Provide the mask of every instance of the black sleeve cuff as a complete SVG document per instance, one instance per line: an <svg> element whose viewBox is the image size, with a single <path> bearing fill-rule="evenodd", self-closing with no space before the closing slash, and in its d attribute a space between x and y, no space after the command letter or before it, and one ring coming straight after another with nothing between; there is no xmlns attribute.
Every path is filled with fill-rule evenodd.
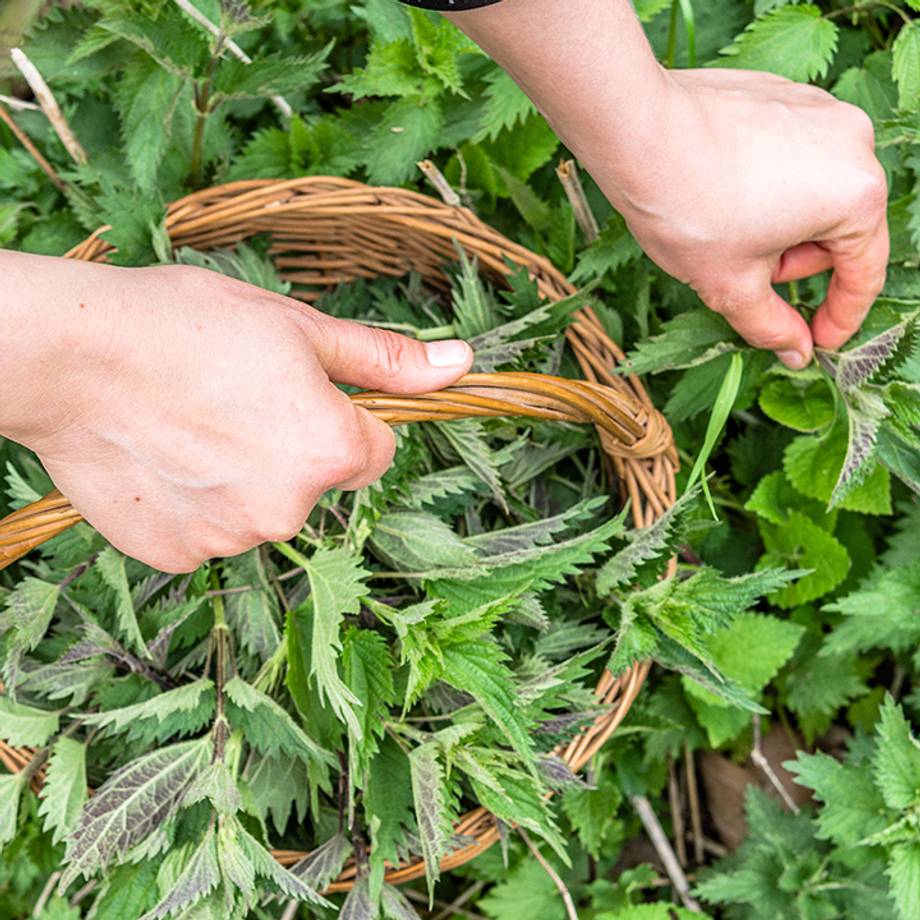
<svg viewBox="0 0 920 920"><path fill-rule="evenodd" d="M401 0L401 2L417 7L432 10L448 12L458 12L475 9L494 4L500 0Z"/></svg>

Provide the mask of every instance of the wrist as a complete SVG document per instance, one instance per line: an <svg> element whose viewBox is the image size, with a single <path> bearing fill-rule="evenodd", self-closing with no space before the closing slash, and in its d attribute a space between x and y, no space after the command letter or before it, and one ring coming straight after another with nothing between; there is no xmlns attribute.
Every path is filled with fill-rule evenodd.
<svg viewBox="0 0 920 920"><path fill-rule="evenodd" d="M48 436L76 422L81 415L91 369L107 346L105 292L109 273L122 270L62 259L0 250L0 271L6 290L5 302L0 309L3 347L0 351L0 434L34 449Z"/></svg>

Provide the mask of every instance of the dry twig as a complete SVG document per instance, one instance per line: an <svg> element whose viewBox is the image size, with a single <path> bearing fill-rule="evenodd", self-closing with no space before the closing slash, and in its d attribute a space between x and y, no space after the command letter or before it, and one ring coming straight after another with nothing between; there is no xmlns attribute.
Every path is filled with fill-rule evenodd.
<svg viewBox="0 0 920 920"><path fill-rule="evenodd" d="M754 743L751 753L751 759L761 770L776 790L790 811L797 816L802 812L787 790L762 750L762 740L760 714L753 714L753 722Z"/></svg>
<svg viewBox="0 0 920 920"><path fill-rule="evenodd" d="M517 827L518 832L533 855L558 889L564 902L568 920L579 920L572 895L562 879L536 846L523 828Z"/></svg>
<svg viewBox="0 0 920 920"><path fill-rule="evenodd" d="M30 87L39 105L51 124L54 130L72 158L79 165L85 165L88 161L86 153L63 114L50 88L33 63L20 48L12 48L10 52L11 59Z"/></svg>
<svg viewBox="0 0 920 920"><path fill-rule="evenodd" d="M0 118L7 126L16 138L33 158L42 170L60 191L66 192L67 188L66 184L55 171L51 165L35 146L31 140L13 119L4 105L0 102Z"/></svg>
<svg viewBox="0 0 920 920"><path fill-rule="evenodd" d="M671 813L676 853L681 866L687 868L686 836L677 775L673 758L669 756L667 760L669 805Z"/></svg>
<svg viewBox="0 0 920 920"><path fill-rule="evenodd" d="M32 918L37 918L41 916L47 903L51 896L62 874L60 871L55 871L49 877L36 903L32 913Z"/></svg>
<svg viewBox="0 0 920 920"><path fill-rule="evenodd" d="M452 902L431 919L434 920L448 920L456 914L458 910L479 894L485 886L485 882L479 881L469 887L463 892Z"/></svg>
<svg viewBox="0 0 920 920"><path fill-rule="evenodd" d="M14 111L25 111L29 110L40 111L40 106L34 103L11 96L0 94L0 104L4 104Z"/></svg>
<svg viewBox="0 0 920 920"><path fill-rule="evenodd" d="M646 796L630 796L630 800L662 862L663 866L684 906L689 910L698 913L702 913L701 905L691 896L689 882L659 821Z"/></svg>
<svg viewBox="0 0 920 920"><path fill-rule="evenodd" d="M561 161L556 170L557 176L573 209L576 221L581 230L586 242L590 244L599 237L599 228L595 217L588 203L580 180L575 162L571 159Z"/></svg>
<svg viewBox="0 0 920 920"><path fill-rule="evenodd" d="M453 189L437 165L430 160L424 159L416 164L428 181L439 194L444 202L450 206L457 207L461 205L461 199L457 192Z"/></svg>
<svg viewBox="0 0 920 920"><path fill-rule="evenodd" d="M684 762L690 809L692 834L694 847L694 858L697 865L701 864L704 859L703 833L696 772L693 751L685 740L684 745Z"/></svg>

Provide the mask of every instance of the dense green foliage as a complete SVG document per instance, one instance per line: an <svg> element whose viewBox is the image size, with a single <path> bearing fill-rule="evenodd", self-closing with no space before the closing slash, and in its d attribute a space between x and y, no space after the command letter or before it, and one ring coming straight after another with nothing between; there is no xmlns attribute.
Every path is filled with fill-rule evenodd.
<svg viewBox="0 0 920 920"><path fill-rule="evenodd" d="M456 845L451 820L475 801L529 832L570 888L582 920L694 916L670 907L629 797L647 796L669 830L668 764L708 750L741 763L771 726L802 750L777 781L814 791L800 815L753 786L746 797L748 837L738 851L698 873L695 894L715 918L920 918L920 746L916 738L920 589L917 311L920 307L920 21L915 3L676 2L637 2L657 52L670 63L762 68L827 87L872 115L891 188L892 267L887 288L854 345L796 374L746 347L686 289L652 266L592 185L586 193L604 229L586 248L552 168L563 152L546 124L511 80L442 19L383 0L272 0L253 17L239 4L196 3L255 59L240 64L167 0L94 0L43 19L24 46L58 95L90 161L75 167L38 111L14 114L68 185L62 194L6 129L0 126L0 246L59 254L104 222L122 263L187 260L284 291L256 242L231 253L170 252L161 225L165 203L194 188L230 179L334 173L378 183L420 183L416 161L429 155L477 214L589 285L604 324L624 345L673 425L687 475L702 455L715 521L693 491L661 524L636 533L613 504L595 435L570 426L504 421L442 423L403 430L396 464L381 484L354 495L329 494L296 540L203 567L190 578L163 576L123 557L82 524L2 575L0 739L37 748L48 777L40 798L29 790L30 773L0 776L0 919L27 916L42 896L45 918L279 917L293 898L304 917L336 915L317 895L352 854L364 873L342 910L348 920L438 915L383 883L383 861L421 852L433 886L438 858ZM322 308L421 335L458 333L476 345L480 368L578 372L559 342L572 305L545 306L526 277L515 276L508 291L486 289L472 264L460 259L451 297L425 290L415 278L341 287ZM493 920L565 917L557 887L510 830L497 847L436 887L439 899L469 888L478 896L461 907ZM595 714L591 687L603 665L618 671L649 656L661 666L584 781L549 753ZM6 511L36 497L49 483L28 452L3 442ZM824 277L783 289L806 315L822 300ZM290 871L270 860L268 847L320 850ZM708 789L706 833L718 833L720 798ZM677 575L659 579L671 552L681 557ZM286 98L296 115L281 117L274 96ZM724 408L725 430L708 422Z"/></svg>

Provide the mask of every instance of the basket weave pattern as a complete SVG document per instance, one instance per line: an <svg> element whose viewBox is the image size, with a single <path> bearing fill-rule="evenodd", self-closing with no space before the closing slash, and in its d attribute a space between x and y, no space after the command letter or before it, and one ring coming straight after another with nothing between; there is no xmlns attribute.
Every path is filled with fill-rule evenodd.
<svg viewBox="0 0 920 920"><path fill-rule="evenodd" d="M497 282L521 266L526 267L544 297L556 302L576 293L572 285L546 260L484 225L469 209L450 206L410 190L372 187L340 178L310 177L287 181L261 180L231 183L189 195L170 206L165 224L173 245L207 249L230 247L261 233L271 234L270 252L283 279L293 284L292 296L311 304L329 287L356 279L418 272L433 286L445 288L444 266L454 260L457 243L478 260L481 270ZM613 373L624 357L589 306L578 310L565 335L586 378L581 381L524 373L469 374L452 388L422 396L409 397L365 392L351 398L389 424L477 417L519 416L595 425L624 499L628 497L635 526L648 526L674 503L677 460L670 429L634 376ZM575 772L581 770L623 720L649 671L645 662L616 677L605 671L595 691L602 714L568 745L555 751ZM0 520L0 569L82 519L59 492ZM490 846L500 837L497 820L481 806L462 817L454 831L470 841L447 855L440 864L444 872L460 866ZM112 249L99 230L67 255L71 258L104 263ZM425 874L422 859L414 858L386 872L389 883L402 883ZM33 752L0 744L0 761L10 772L24 769ZM352 862L328 890L334 892L350 889L357 872ZM276 850L276 859L290 866L307 854ZM33 785L40 787L42 774L37 772Z"/></svg>

